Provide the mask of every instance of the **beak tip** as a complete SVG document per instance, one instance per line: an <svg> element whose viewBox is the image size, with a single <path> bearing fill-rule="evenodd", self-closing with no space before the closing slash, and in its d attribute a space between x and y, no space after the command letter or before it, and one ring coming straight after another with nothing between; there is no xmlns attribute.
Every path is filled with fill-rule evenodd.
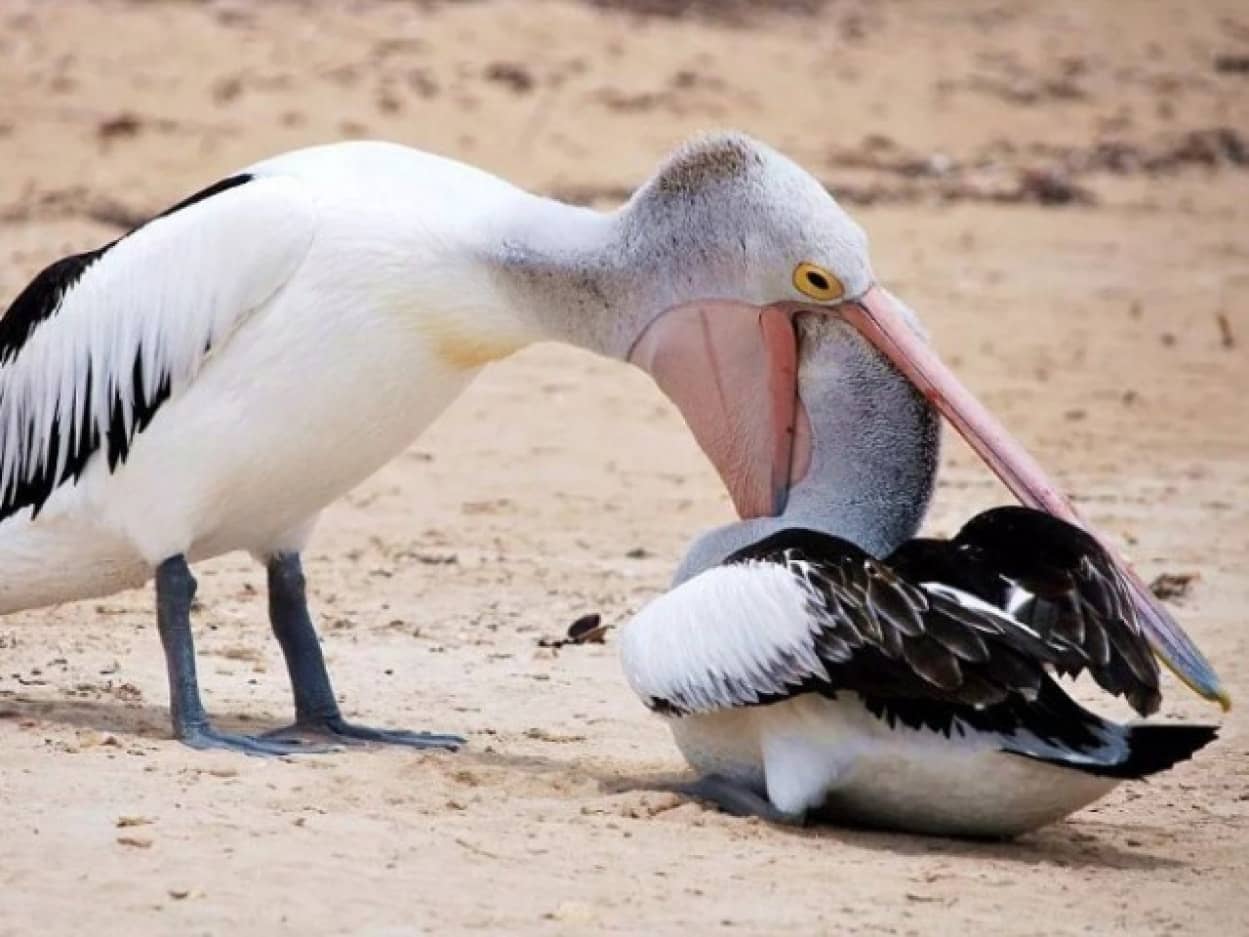
<svg viewBox="0 0 1249 937"><path fill-rule="evenodd" d="M1201 697L1217 704L1222 712L1229 712L1232 706L1232 696L1210 665L1203 660L1198 667L1178 666L1176 662L1163 655L1159 655L1161 659L1183 684Z"/></svg>

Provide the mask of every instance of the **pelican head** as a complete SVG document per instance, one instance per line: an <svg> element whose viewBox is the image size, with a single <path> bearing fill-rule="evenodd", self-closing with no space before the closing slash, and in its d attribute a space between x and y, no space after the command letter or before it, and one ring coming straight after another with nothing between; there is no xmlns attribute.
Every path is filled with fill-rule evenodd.
<svg viewBox="0 0 1249 937"><path fill-rule="evenodd" d="M888 550L914 532L923 516L936 468L936 413L946 417L1023 503L1079 524L1081 519L1041 468L929 347L915 314L877 282L869 259L867 236L814 177L776 151L743 135L722 135L695 141L679 151L612 217L607 239L597 244L596 285L620 304L598 336L597 349L644 368L677 407L727 487L745 529L821 520L842 536L858 535L867 549ZM1134 584L1138 612L1159 656L1202 696L1226 701L1219 679L1188 636L1121 560L1117 561ZM708 548L688 572L721 558Z"/></svg>

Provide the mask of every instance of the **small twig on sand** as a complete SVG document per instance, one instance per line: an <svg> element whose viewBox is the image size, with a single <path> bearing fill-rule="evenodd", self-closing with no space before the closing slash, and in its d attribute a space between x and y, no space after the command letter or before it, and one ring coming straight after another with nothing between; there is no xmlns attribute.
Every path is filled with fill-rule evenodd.
<svg viewBox="0 0 1249 937"><path fill-rule="evenodd" d="M460 837L456 837L454 841L463 848L472 853L483 857L498 860L504 857L484 849L475 845Z"/></svg>
<svg viewBox="0 0 1249 937"><path fill-rule="evenodd" d="M1232 331L1230 321L1226 313L1219 312L1216 316L1221 338L1221 343L1223 348L1228 349L1234 348L1236 343L1234 335Z"/></svg>

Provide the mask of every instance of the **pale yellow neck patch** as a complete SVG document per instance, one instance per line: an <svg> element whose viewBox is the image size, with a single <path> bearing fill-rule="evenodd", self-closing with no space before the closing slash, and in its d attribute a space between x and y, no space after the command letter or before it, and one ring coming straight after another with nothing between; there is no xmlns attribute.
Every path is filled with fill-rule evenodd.
<svg viewBox="0 0 1249 937"><path fill-rule="evenodd" d="M416 327L429 342L436 358L448 366L458 370L472 370L508 356L529 344L531 339L527 336L499 329L497 319L489 324L497 328L487 330L458 316L435 313L425 313L416 320Z"/></svg>

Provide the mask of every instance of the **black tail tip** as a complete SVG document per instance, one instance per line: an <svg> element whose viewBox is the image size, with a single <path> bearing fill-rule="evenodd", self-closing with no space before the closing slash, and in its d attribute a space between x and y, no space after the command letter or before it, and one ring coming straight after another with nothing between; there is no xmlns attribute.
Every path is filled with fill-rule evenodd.
<svg viewBox="0 0 1249 937"><path fill-rule="evenodd" d="M1127 727L1127 738L1129 753L1127 758L1115 766L1115 774L1127 778L1143 778L1167 769L1180 762L1190 759L1192 755L1217 737L1219 727L1207 725L1196 725L1143 724Z"/></svg>

